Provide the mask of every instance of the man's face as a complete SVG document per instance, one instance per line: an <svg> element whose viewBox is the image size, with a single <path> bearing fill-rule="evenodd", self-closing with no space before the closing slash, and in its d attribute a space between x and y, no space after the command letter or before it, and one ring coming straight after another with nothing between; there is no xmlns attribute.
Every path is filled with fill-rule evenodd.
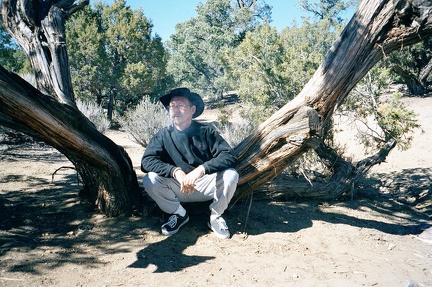
<svg viewBox="0 0 432 287"><path fill-rule="evenodd" d="M192 121L192 117L196 110L196 107L191 104L188 99L187 99L183 97L173 97L170 102L169 107L169 111L171 119L173 119L175 124L178 125L184 124Z"/></svg>

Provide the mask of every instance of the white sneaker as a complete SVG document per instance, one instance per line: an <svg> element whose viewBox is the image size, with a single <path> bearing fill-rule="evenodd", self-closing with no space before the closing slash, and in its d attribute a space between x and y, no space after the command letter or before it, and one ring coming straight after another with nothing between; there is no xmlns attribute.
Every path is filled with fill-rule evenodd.
<svg viewBox="0 0 432 287"><path fill-rule="evenodd" d="M215 233L216 237L220 238L221 239L228 239L230 236L229 230L225 221L222 217L218 217L217 219L211 220L208 223L209 228Z"/></svg>

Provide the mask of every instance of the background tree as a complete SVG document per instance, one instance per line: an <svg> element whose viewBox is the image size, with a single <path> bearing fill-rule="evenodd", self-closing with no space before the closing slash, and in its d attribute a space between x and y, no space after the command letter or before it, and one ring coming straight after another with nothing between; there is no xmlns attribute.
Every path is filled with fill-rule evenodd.
<svg viewBox="0 0 432 287"><path fill-rule="evenodd" d="M336 25L340 25L344 22L344 18L340 16L341 12L342 12L347 10L355 5L358 5L359 0L321 0L317 1L301 0L298 5L305 10L312 13L316 17L320 20L326 20L324 19L330 20L332 24Z"/></svg>
<svg viewBox="0 0 432 287"><path fill-rule="evenodd" d="M391 68L393 73L399 77L398 82L406 84L411 94L416 95L421 95L426 93L428 89L428 84L427 80L432 69L431 39L424 39L418 44L408 47L404 47L399 51L394 51L384 59ZM320 20L328 19L332 23L339 24L343 24L343 18L340 17L340 13L348 9L357 3L359 1L353 0L346 1L342 0L321 0L317 2L312 2L308 0L303 0L298 3L304 9L312 13Z"/></svg>
<svg viewBox="0 0 432 287"><path fill-rule="evenodd" d="M431 2L427 1L407 2L402 0L397 3L376 0L374 1L363 1L350 21L313 76L298 95L264 122L247 138L235 148L239 155L239 162L240 179L238 191L241 195L246 195L265 182L279 174L306 151L313 148L324 162L333 170L331 180L322 184L297 186L297 195L328 198L337 196L349 190L355 181L375 164L384 160L388 153L395 145L395 139L389 140L381 151L359 162L355 166L339 157L336 152L324 143L321 138L323 129L329 121L337 105L344 101L350 91L382 57L404 45L411 45L431 36L432 28ZM400 25L403 18L404 25Z"/></svg>
<svg viewBox="0 0 432 287"><path fill-rule="evenodd" d="M66 23L67 39L73 39L73 41L68 41L67 44L70 62L70 68L74 92L80 100L89 101L94 101L101 106L106 95L109 84L108 76L109 72L110 66L105 64L108 63L108 56L105 49L105 36L102 30L101 17L97 10L92 9L88 6L73 15Z"/></svg>
<svg viewBox="0 0 432 287"><path fill-rule="evenodd" d="M31 69L27 59L26 58L24 53L20 49L14 41L10 34L7 32L3 26L3 22L0 16L0 65L4 66L7 69L14 72L23 74L31 72Z"/></svg>
<svg viewBox="0 0 432 287"><path fill-rule="evenodd" d="M198 16L187 21L176 25L176 31L166 43L168 49L170 53L170 59L168 62L168 71L172 75L177 86L187 86L197 91L204 96L216 97L221 97L225 91L230 90L229 83L226 77L221 60L221 56L224 50L228 48L237 46L242 40L246 32L252 30L257 24L257 16L253 13L268 13L268 9L261 9L257 1L239 1L237 6L233 6L231 0L208 0L203 4L199 4L196 9ZM265 16L261 14L259 16L264 18Z"/></svg>
<svg viewBox="0 0 432 287"><path fill-rule="evenodd" d="M406 84L410 93L414 95L423 95L428 92L428 87L430 83L429 78L432 68L432 40L429 38L423 40L421 43L401 49L390 54L386 61L391 70L398 77L397 82Z"/></svg>
<svg viewBox="0 0 432 287"><path fill-rule="evenodd" d="M68 42L68 48L70 52L72 77L77 96L96 100L98 104L102 104L108 109L108 118L112 120L114 109L121 115L128 105L136 105L146 95L155 95L165 91L167 79L165 70L166 66L167 56L160 37L151 37L152 25L140 9L132 11L124 0L115 0L110 6L98 2L93 9L89 7L75 15L68 23L68 37L75 40Z"/></svg>
<svg viewBox="0 0 432 287"><path fill-rule="evenodd" d="M292 86L290 82L290 78L284 73L286 66L283 47L281 40L275 28L271 27L268 23L264 22L256 27L254 30L247 33L244 39L238 46L227 49L223 59L225 66L225 71L230 81L230 85L236 92L242 104L246 106L249 111L243 116L248 118L256 125L260 123L285 103L289 96Z"/></svg>
<svg viewBox="0 0 432 287"><path fill-rule="evenodd" d="M328 19L313 23L305 18L301 26L294 26L285 28L279 33L267 23L263 23L257 26L256 29L247 33L244 40L236 47L229 49L224 56L225 70L231 82L231 86L237 93L241 102L250 108L245 115L257 124L261 122L295 96L308 81L337 37L338 33L334 28L330 27Z"/></svg>

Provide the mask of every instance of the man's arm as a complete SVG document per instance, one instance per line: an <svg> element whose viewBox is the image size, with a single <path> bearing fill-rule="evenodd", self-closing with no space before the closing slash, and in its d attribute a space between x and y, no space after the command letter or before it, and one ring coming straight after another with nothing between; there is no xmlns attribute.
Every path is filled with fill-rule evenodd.
<svg viewBox="0 0 432 287"><path fill-rule="evenodd" d="M174 171L176 168L170 159L164 148L163 144L163 140L160 132L153 137L147 146L143 156L141 160L141 170L146 173L150 172L154 172L161 176L166 177L174 177Z"/></svg>
<svg viewBox="0 0 432 287"><path fill-rule="evenodd" d="M224 170L230 168L234 168L237 164L237 156L229 145L216 130L210 129L207 137L210 151L212 155L212 158L204 163L203 164L204 169L206 174L208 174Z"/></svg>

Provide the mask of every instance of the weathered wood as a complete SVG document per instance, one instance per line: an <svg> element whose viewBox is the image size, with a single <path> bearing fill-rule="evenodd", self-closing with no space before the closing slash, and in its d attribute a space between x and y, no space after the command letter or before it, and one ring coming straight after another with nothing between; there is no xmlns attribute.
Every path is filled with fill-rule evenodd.
<svg viewBox="0 0 432 287"><path fill-rule="evenodd" d="M315 110L307 107L301 107L294 116L289 124L278 127L265 138L259 139L260 144L251 146L247 150L249 153L249 157L241 161L237 168L241 175L239 182L239 186L247 186L247 190L253 190L260 186L283 171L289 163L286 162L287 157L291 159L296 160L303 152L309 148L309 142L313 140L310 136L311 128L315 129L318 127L315 124L318 116ZM242 153L246 150L236 150L240 158L246 156Z"/></svg>
<svg viewBox="0 0 432 287"><path fill-rule="evenodd" d="M74 1L58 1L55 4L49 1L38 1L4 0L2 3L2 9L3 21L6 28L15 40L20 46L29 59L34 71L38 89L43 93L52 97L63 103L73 106L75 105L66 46L65 17L70 15L71 12L84 5L89 1L74 5Z"/></svg>
<svg viewBox="0 0 432 287"><path fill-rule="evenodd" d="M390 52L403 46L415 44L423 39L432 35L432 2L425 0L410 1L394 0L368 0L361 3L356 12L311 79L297 96L274 114L262 124L248 137L234 148L239 155L239 167L240 179L237 194L243 196L253 191L256 187L280 174L286 167L293 163L303 153L309 149L308 144L312 138L316 136L315 130L305 126L298 130L288 128L297 125L298 118L294 116L304 107L309 107L316 111L324 126L327 123L338 103L342 102L352 89L376 63ZM293 137L297 136L301 139L298 145L286 140L288 136ZM288 133L284 136L280 135L280 131Z"/></svg>
<svg viewBox="0 0 432 287"><path fill-rule="evenodd" d="M325 158L325 164L335 170L331 180L325 179L309 172L306 178L302 177L300 178L282 174L274 179L271 183L262 186L258 191L273 197L280 197L286 199L316 199L325 200L338 198L346 192L353 196L354 190L351 188L360 181L369 170L372 167L385 161L389 153L394 147L396 142L392 140L385 145L379 152L360 161L355 166L350 162L339 157L336 152L323 145L319 145L315 148L324 160Z"/></svg>
<svg viewBox="0 0 432 287"><path fill-rule="evenodd" d="M84 162L87 168L83 169L83 165L78 164L77 169L81 176L88 171L97 189L96 202L100 210L111 216L122 214L130 214L134 205L139 203L138 195L140 191L137 180L131 161L124 150L109 139L97 131L93 124L75 108L62 104L40 92L18 76L5 70L0 65L0 112L13 118L15 123L25 126L28 130L37 131L37 137L57 149L76 163Z"/></svg>
<svg viewBox="0 0 432 287"><path fill-rule="evenodd" d="M71 14L89 3L85 1L75 4L75 0L45 1L3 0L2 5L3 24L27 55L34 70L39 91L35 89L17 76L6 71L2 68L0 72L0 123L38 138L53 146L65 155L75 166L84 184L84 188L81 192L99 207L101 211L110 216L131 213L133 207L140 204L140 191L131 161L124 149L116 145L109 139L97 131L93 124L76 108L70 75L66 44L65 21Z"/></svg>
<svg viewBox="0 0 432 287"><path fill-rule="evenodd" d="M431 58L426 66L423 67L420 72L419 79L421 83L425 86L427 85L427 79L431 73L432 71L432 58Z"/></svg>

